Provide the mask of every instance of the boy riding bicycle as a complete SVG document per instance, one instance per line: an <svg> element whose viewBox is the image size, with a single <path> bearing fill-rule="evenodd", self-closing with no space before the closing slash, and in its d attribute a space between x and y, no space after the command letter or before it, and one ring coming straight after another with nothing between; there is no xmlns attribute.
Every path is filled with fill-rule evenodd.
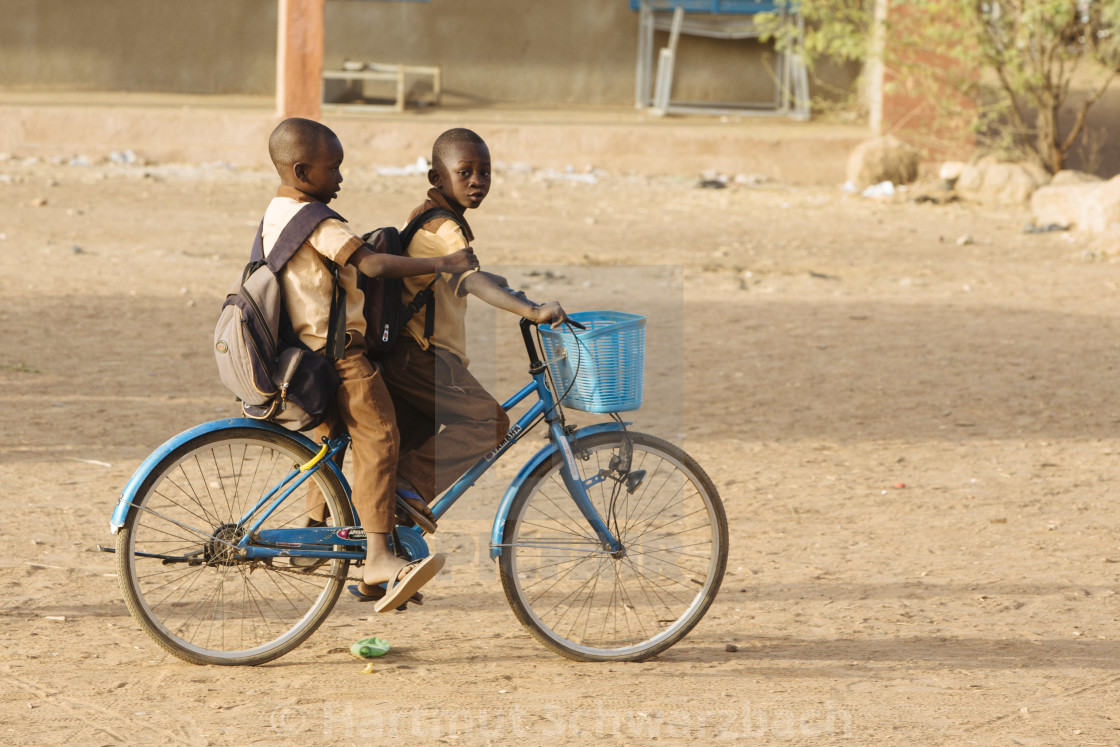
<svg viewBox="0 0 1120 747"><path fill-rule="evenodd" d="M537 304L510 290L498 276L473 269L461 272L440 272L432 288L435 294L434 321L426 320L427 311L413 316L393 349L382 359L385 382L395 405L402 446L397 466L397 487L411 519L428 531L435 530L435 521L428 506L475 462L501 442L509 429L509 419L500 405L468 371L465 322L466 296L471 294L490 305L538 323L567 321L567 316L558 302ZM442 133L433 144L427 199L410 214L410 220L431 208L443 208L456 216L435 218L418 230L406 249L407 257L439 260L471 245L475 237L464 216L465 209L480 207L491 186L491 158L485 142L471 130L457 128ZM406 304L432 281L433 275L405 277L403 300ZM425 323L431 326L431 336L425 335Z"/></svg>

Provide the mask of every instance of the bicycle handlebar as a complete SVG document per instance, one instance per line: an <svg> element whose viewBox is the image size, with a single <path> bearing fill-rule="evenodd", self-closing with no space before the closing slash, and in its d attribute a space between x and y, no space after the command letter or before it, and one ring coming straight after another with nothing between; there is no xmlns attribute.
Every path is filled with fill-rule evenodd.
<svg viewBox="0 0 1120 747"><path fill-rule="evenodd" d="M530 361L531 367L535 369L543 364L538 355L537 348L530 331L532 327L538 326L538 323L525 318L520 320L520 326L525 347ZM569 318L565 323L581 330L586 330L585 326Z"/></svg>

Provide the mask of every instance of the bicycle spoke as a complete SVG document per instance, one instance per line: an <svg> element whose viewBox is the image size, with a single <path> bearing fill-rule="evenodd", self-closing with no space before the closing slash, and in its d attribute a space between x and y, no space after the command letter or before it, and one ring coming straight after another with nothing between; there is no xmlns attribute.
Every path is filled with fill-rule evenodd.
<svg viewBox="0 0 1120 747"><path fill-rule="evenodd" d="M623 564L615 564L615 577L620 589L620 596L622 599L623 619L627 622L628 633L632 618L635 624L639 627L639 634L647 638L651 636L646 631L642 618L639 616L626 614L626 611L636 610L637 606L633 598L633 591L623 581L620 569ZM639 590L648 598L648 591L639 585ZM626 640L630 642L634 641L632 633Z"/></svg>
<svg viewBox="0 0 1120 747"><path fill-rule="evenodd" d="M663 548L655 548L638 552L634 551L632 547L626 552L629 558L644 556L658 559L665 563L671 564L683 571L691 571L691 567L679 564L669 559L660 558L662 554L669 553L687 558L693 558L707 562L711 557L710 553L702 555L693 553L683 553L676 550L670 550ZM709 543L697 543L700 544L711 544Z"/></svg>
<svg viewBox="0 0 1120 747"><path fill-rule="evenodd" d="M199 530L190 529L193 534L183 535L176 534L169 530L172 528L184 529L178 525L170 522L165 522L163 526L157 527L145 522L145 527L155 534L165 536L169 539L158 540L150 539L146 540L145 544L162 544L174 542L189 547L196 547L200 546L200 540L207 535Z"/></svg>
<svg viewBox="0 0 1120 747"><path fill-rule="evenodd" d="M567 593L567 595L556 601L550 609L546 610L542 617L549 617L549 613L553 612L562 607L564 612L560 613L558 617L554 618L557 626L563 623L567 611L571 610L573 605L567 603L572 599L579 597L583 592L585 588L597 578L597 574L591 574L585 581L576 588ZM539 597L541 598L545 597L543 593Z"/></svg>
<svg viewBox="0 0 1120 747"><path fill-rule="evenodd" d="M211 524L215 523L215 517L207 515L204 507L198 502L197 497L193 496L185 490L179 485L169 478L166 482L176 488L186 496L188 503L187 505L180 503L162 490L157 495L167 501L170 505L183 511L205 524ZM195 505L200 513L197 512L190 507Z"/></svg>
<svg viewBox="0 0 1120 747"><path fill-rule="evenodd" d="M555 520L559 525L561 529L568 529L572 534L589 536L585 521L572 502L566 487L562 482L554 479L558 484L557 489L561 494L554 498L550 492L547 496L541 494L548 507L555 510L555 512L563 516L563 520L558 519L546 512L539 502L534 507L535 511L546 518ZM569 513L569 509L573 510L575 515Z"/></svg>
<svg viewBox="0 0 1120 747"><path fill-rule="evenodd" d="M536 582L524 585L525 590L530 590L542 583L555 579L563 574L567 574L577 565L585 561L585 557L567 560L559 560L553 563L545 564L540 564L526 569L527 574L537 573L545 569L556 569L556 572L549 575L543 576ZM568 568L559 568L566 563L573 564Z"/></svg>
<svg viewBox="0 0 1120 747"><path fill-rule="evenodd" d="M538 590L535 600L544 600L547 595L555 589L563 582L569 579L572 573L578 566L584 564L585 560L582 559L571 567L553 575L549 580L553 582L547 587L542 590ZM582 587L577 587L575 590L568 592L567 596L556 601L551 609L545 610L544 614L554 611L557 607L565 602L572 596L579 593ZM583 585L586 585L586 580Z"/></svg>

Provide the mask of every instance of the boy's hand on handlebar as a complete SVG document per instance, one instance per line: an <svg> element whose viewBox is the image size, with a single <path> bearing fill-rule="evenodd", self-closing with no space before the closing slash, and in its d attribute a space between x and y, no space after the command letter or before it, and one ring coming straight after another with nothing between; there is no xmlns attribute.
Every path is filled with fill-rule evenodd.
<svg viewBox="0 0 1120 747"><path fill-rule="evenodd" d="M553 301L542 304L535 307L528 318L532 321L538 324L550 323L554 324L568 321L568 317L561 306L558 302Z"/></svg>
<svg viewBox="0 0 1120 747"><path fill-rule="evenodd" d="M455 274L465 272L479 267L479 262L472 247L465 248L446 256L440 266L440 271Z"/></svg>

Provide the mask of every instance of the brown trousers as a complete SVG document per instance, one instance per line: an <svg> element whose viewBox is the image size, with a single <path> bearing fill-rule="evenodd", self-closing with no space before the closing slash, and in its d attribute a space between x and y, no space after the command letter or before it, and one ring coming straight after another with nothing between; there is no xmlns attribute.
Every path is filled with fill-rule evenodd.
<svg viewBox="0 0 1120 747"><path fill-rule="evenodd" d="M421 349L411 337L403 336L382 361L384 377L395 407L402 443L396 471L414 486L427 503L431 503L481 457L500 443L508 431L510 420L500 405L469 372L457 356L439 348Z"/></svg>
<svg viewBox="0 0 1120 747"><path fill-rule="evenodd" d="M366 357L364 341L359 339L348 346L346 358L334 362L341 381L334 407L324 422L311 433L312 439L318 443L323 436L335 437L349 431L354 463L352 502L362 526L367 532L390 532L395 522L395 489L399 440L392 402L379 368ZM321 520L325 518L325 506L317 489L313 489L306 495L310 518Z"/></svg>

